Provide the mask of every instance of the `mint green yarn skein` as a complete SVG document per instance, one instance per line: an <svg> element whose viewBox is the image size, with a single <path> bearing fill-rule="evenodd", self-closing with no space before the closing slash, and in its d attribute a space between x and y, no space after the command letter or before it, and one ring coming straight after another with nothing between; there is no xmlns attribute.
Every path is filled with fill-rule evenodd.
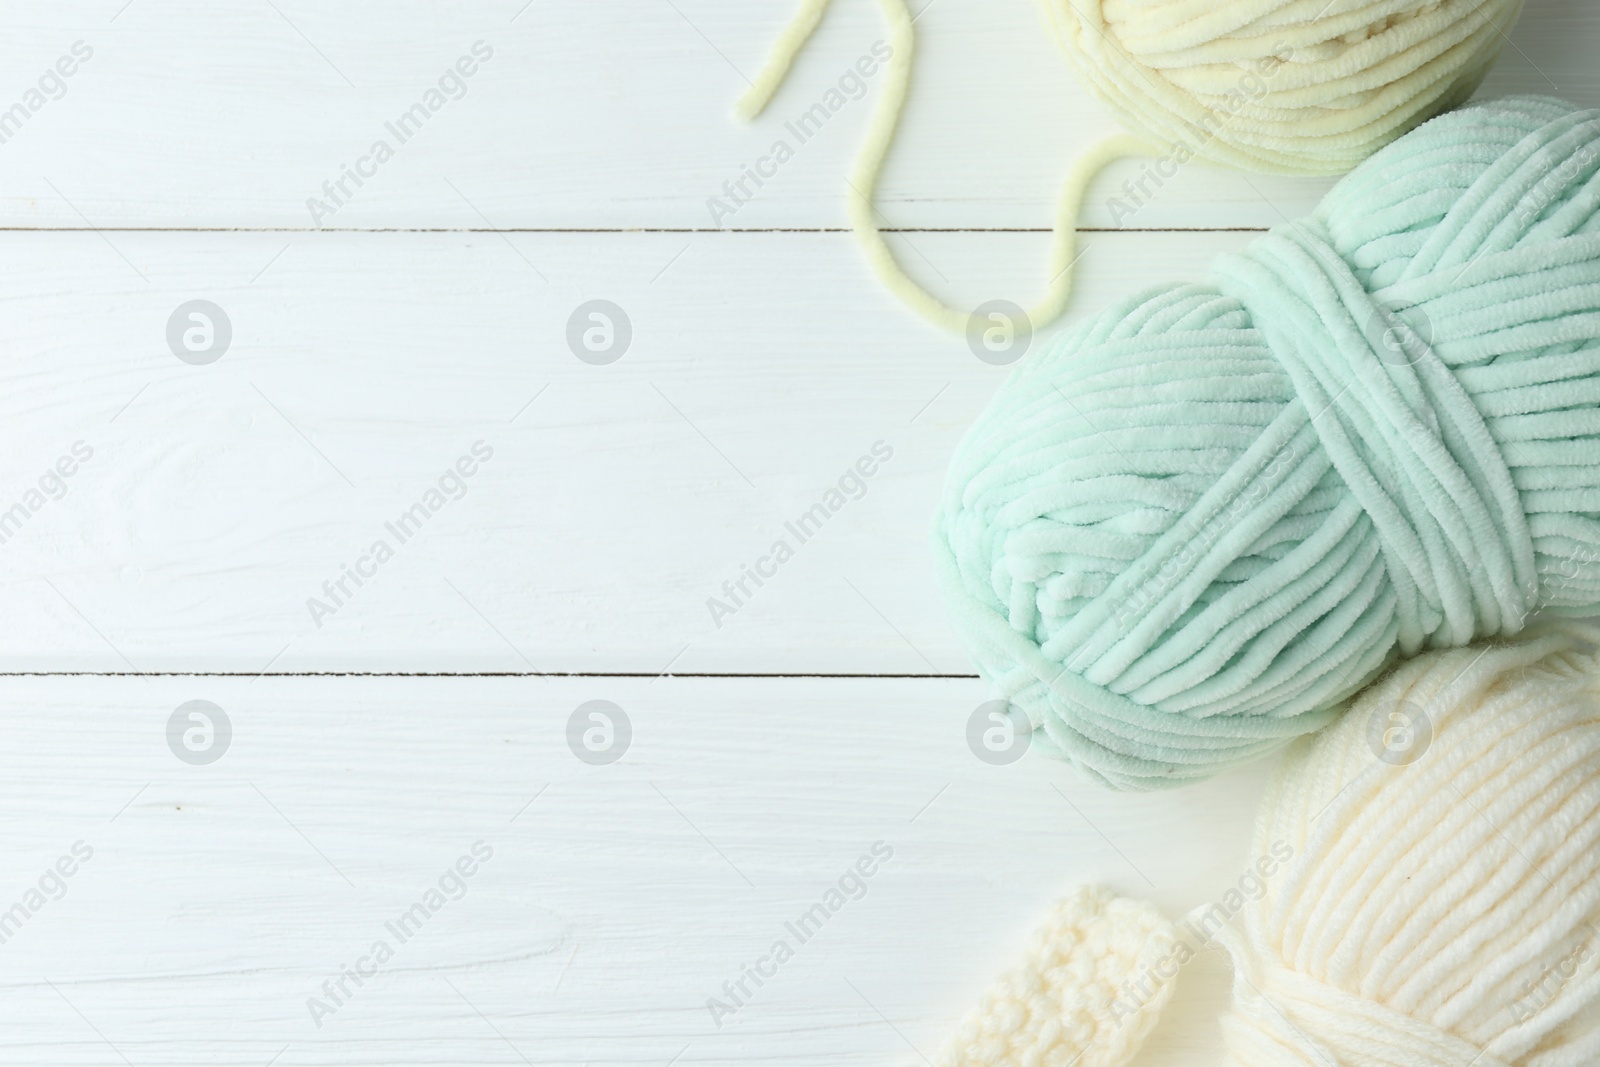
<svg viewBox="0 0 1600 1067"><path fill-rule="evenodd" d="M1339 182L1310 218L1278 228L1216 264L1213 284L1158 288L1125 301L1063 336L1017 368L955 453L935 530L935 555L951 618L985 677L1032 719L1036 743L1115 788L1151 788L1209 776L1328 723L1334 708L1397 657L1520 630L1531 611L1584 612L1600 602L1600 112L1547 98L1520 97L1467 107L1434 119L1386 147Z"/></svg>

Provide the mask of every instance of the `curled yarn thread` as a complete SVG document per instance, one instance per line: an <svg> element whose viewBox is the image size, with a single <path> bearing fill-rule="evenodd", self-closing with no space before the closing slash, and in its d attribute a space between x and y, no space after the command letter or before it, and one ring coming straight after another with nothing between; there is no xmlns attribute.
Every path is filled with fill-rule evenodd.
<svg viewBox="0 0 1600 1067"><path fill-rule="evenodd" d="M1214 285L1165 287L1123 301L1019 366L956 451L936 527L933 549L953 622L984 675L1036 725L1035 741L1113 787L1148 788L1208 776L1327 724L1341 703L1396 657L1518 631L1534 609L1580 611L1600 602L1600 113L1547 98L1524 97L1468 107L1432 120L1363 163L1332 190L1311 218L1278 228L1216 266Z"/></svg>
<svg viewBox="0 0 1600 1067"><path fill-rule="evenodd" d="M947 305L912 279L900 265L879 227L879 213L874 203L878 181L895 136L908 92L915 47L913 18L905 0L879 0L889 29L893 54L885 73L885 84L871 118L867 134L848 181L847 209L853 232L878 280L906 305L932 323L957 333L966 331L971 313ZM1116 159L1152 153L1150 147L1134 136L1113 135L1095 143L1072 163L1060 192L1049 257L1049 282L1042 298L1025 312L1035 330L1060 317L1069 302L1078 255L1076 221L1089 184L1102 168ZM815 29L831 0L804 0L798 14L773 46L768 62L736 106L742 117L753 119L760 114L783 81L796 55Z"/></svg>
<svg viewBox="0 0 1600 1067"><path fill-rule="evenodd" d="M1214 942L1230 952L1235 972L1232 1003L1223 1017L1226 1067L1589 1067L1600 1059L1600 664L1593 651L1600 629L1564 624L1503 644L1430 653L1408 662L1356 699L1348 715L1321 736L1297 741L1259 809L1252 855L1290 855L1230 912L1215 904L1162 931L1140 970L1086 961L1054 983L1050 997L1069 1005L1103 1003L1102 973L1126 974L1105 1016L1121 1022L1109 1032L1083 1030L1083 1044L1052 1040L1031 1006L1028 983L1008 975L985 996L974 1019L1010 1020L1003 1049L1067 1051L1058 1058L989 1053L1002 1045L973 1039L970 1019L952 1041L959 1064L1070 1063L1074 1052L1098 1067L1119 1067L1136 1051L1121 1030L1148 1033L1178 978L1178 967ZM1035 936L1029 960L1050 959L1058 925L1053 915ZM1110 929L1087 940L1108 944L1122 935Z"/></svg>
<svg viewBox="0 0 1600 1067"><path fill-rule="evenodd" d="M1043 0L1051 31L1082 81L1132 132L1099 139L1073 161L1059 194L1044 295L1025 312L1034 330L1061 316L1070 300L1077 258L1076 225L1089 184L1106 165L1120 158L1166 153L1247 170L1289 174L1340 174L1422 121L1467 99L1495 60L1523 0L1183 0L1132 0ZM915 48L914 18L905 0L880 0L893 51L882 92L848 183L848 218L871 266L885 287L925 319L957 333L968 329L971 312L949 306L910 278L881 233L874 197L907 97ZM737 104L738 114L750 120L762 113L832 0L803 0L796 15L774 44L767 62Z"/></svg>

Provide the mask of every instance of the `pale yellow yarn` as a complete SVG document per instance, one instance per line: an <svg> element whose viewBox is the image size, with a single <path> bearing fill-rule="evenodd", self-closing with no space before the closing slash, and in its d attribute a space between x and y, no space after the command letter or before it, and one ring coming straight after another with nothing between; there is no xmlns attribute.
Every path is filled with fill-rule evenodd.
<svg viewBox="0 0 1600 1067"><path fill-rule="evenodd" d="M1043 0L1054 36L1082 81L1132 130L1157 145L1186 144L1201 159L1250 171L1303 175L1340 175L1417 124L1466 100L1492 65L1521 9L1520 0ZM1220 115L1224 124L1221 133L1203 133Z"/></svg>
<svg viewBox="0 0 1600 1067"><path fill-rule="evenodd" d="M1173 155L1180 163L1192 158L1254 171L1290 174L1341 174L1386 143L1433 115L1464 101L1488 71L1523 3L1519 0L1042 0L1053 33L1082 80L1133 132L1103 138L1084 151L1070 167L1058 200L1045 293L1026 313L1034 330L1061 316L1070 298L1077 259L1076 221L1091 181L1110 162L1124 157ZM881 283L924 318L957 333L969 329L970 312L948 306L908 276L883 237L873 196L906 99L915 47L914 19L905 0L880 0L894 54L851 177L848 209L851 225ZM767 63L737 105L740 115L753 119L765 108L832 0L803 0L800 10L774 44Z"/></svg>

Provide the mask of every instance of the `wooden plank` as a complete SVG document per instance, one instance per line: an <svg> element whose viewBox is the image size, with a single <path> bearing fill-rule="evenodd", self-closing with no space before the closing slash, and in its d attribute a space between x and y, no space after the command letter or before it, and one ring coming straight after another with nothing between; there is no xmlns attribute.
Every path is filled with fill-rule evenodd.
<svg viewBox="0 0 1600 1067"><path fill-rule="evenodd" d="M270 670L969 673L935 592L926 540L950 452L1006 372L900 310L871 281L847 234L109 234L5 234L0 276L0 347L9 388L0 404L0 513L22 504L25 524L4 526L3 670ZM1077 315L1157 281L1200 277L1216 251L1242 246L1249 234L1105 234L1089 242ZM916 234L913 245L953 295L1031 294L1043 235ZM632 343L621 360L603 367L578 360L564 338L574 309L595 297L619 303L632 323ZM191 366L168 348L167 324L179 307L201 297L226 309L232 344L215 363ZM788 529L875 448L892 451L860 493L803 543ZM784 539L795 553L772 580L736 601L723 589ZM376 576L331 593L323 587L358 566ZM393 558L363 560L381 540ZM64 457L72 478L45 477ZM713 618L712 596L738 609Z"/></svg>
<svg viewBox="0 0 1600 1067"><path fill-rule="evenodd" d="M0 840L8 876L0 906L23 902L62 855L93 850L8 929L0 956L0 1062L24 1064L231 1064L624 1063L911 1064L932 1053L994 975L1015 959L1050 900L1075 882L1100 881L1178 912L1214 899L1238 881L1264 766L1174 794L1113 796L1036 754L1003 768L979 762L965 746L965 721L983 693L978 682L925 680L170 678L17 679L0 691L8 738L0 763ZM705 1004L878 842L893 855L748 1004L717 1026ZM1208 953L1186 976L1145 1064L1179 1067L1212 1062L1226 970ZM633 740L615 763L588 765L567 747L567 720L582 702L609 699L630 719ZM196 698L224 709L232 740L213 763L182 762L168 745L168 719ZM318 1019L306 1002L383 940L394 956ZM389 928L477 846L471 876L451 880L425 922Z"/></svg>
<svg viewBox="0 0 1600 1067"><path fill-rule="evenodd" d="M0 147L0 225L30 227L334 227L387 228L819 227L844 225L844 178L874 98L852 100L803 145L783 127L822 97L884 34L875 4L838 4L763 121L747 126L731 118L732 101L791 12L794 0L644 0L625 9L578 0L313 4L306 0L229 4L177 0L65 0L10 18L1 48L0 110L31 99L40 105ZM914 95L883 187L882 210L892 226L1046 228L1067 162L1114 123L1071 77L1029 0L943 0L919 17L920 49ZM1327 181L1250 178L1188 165L1131 218L1111 216L1106 203L1142 167L1127 162L1097 184L1085 222L1091 226L1167 227L1268 226L1280 220L1261 195L1294 217L1311 208ZM1589 106L1600 104L1600 78L1589 59L1600 32L1600 10L1586 0L1547 0L1529 6L1485 92L1558 92ZM796 154L738 213L714 221L707 202L785 136ZM35 98L27 94L80 40L93 57ZM372 175L334 204L322 187L360 164ZM387 129L415 103L439 103L420 131ZM475 72L432 102L425 97L463 56ZM378 140L387 142L394 158L362 164ZM313 197L337 210L330 216L307 207ZM478 41L493 57L481 63L471 53Z"/></svg>

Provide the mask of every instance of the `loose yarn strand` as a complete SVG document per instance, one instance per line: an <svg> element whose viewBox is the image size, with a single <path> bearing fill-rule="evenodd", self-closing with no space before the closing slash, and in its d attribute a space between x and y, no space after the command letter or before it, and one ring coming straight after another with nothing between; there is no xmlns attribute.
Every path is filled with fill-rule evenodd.
<svg viewBox="0 0 1600 1067"><path fill-rule="evenodd" d="M1103 0L1042 0L1047 27L1082 82L1131 132L1102 139L1077 158L1064 180L1054 221L1049 279L1042 297L1026 314L1032 329L1042 328L1063 314L1074 287L1077 221L1091 180L1111 161L1136 156L1203 161L1249 171L1303 175L1342 174L1419 123L1466 101L1492 65L1524 0L1334 0L1194 0L1108 4ZM906 0L880 0L895 51L849 182L848 212L854 232L881 283L921 316L946 329L963 332L973 327L972 316L943 302L908 274L881 233L886 221L874 205L877 184L904 109L915 48L914 19ZM802 0L799 11L778 39L765 66L738 104L738 113L752 119L765 108L829 6L829 0Z"/></svg>
<svg viewBox="0 0 1600 1067"><path fill-rule="evenodd" d="M783 82L793 62L818 25L831 0L803 0L801 7L790 23L773 43L767 62L746 91L736 103L736 112L742 118L749 120L759 116Z"/></svg>
<svg viewBox="0 0 1600 1067"><path fill-rule="evenodd" d="M907 98L915 50L914 20L906 0L879 0L890 32L893 55L886 67L886 79L851 174L848 212L852 229L880 283L927 321L958 334L967 331L972 314L946 304L908 274L884 238L874 201L881 172L894 141ZM1090 183L1103 168L1117 159L1152 154L1152 148L1134 136L1119 134L1101 138L1071 164L1058 198L1049 263L1050 276L1043 297L1025 312L1031 329L1038 330L1061 316L1071 298L1077 261L1077 220ZM814 32L831 0L803 0L802 6L774 44L766 64L736 106L737 114L748 120L759 116L784 80L797 55Z"/></svg>

